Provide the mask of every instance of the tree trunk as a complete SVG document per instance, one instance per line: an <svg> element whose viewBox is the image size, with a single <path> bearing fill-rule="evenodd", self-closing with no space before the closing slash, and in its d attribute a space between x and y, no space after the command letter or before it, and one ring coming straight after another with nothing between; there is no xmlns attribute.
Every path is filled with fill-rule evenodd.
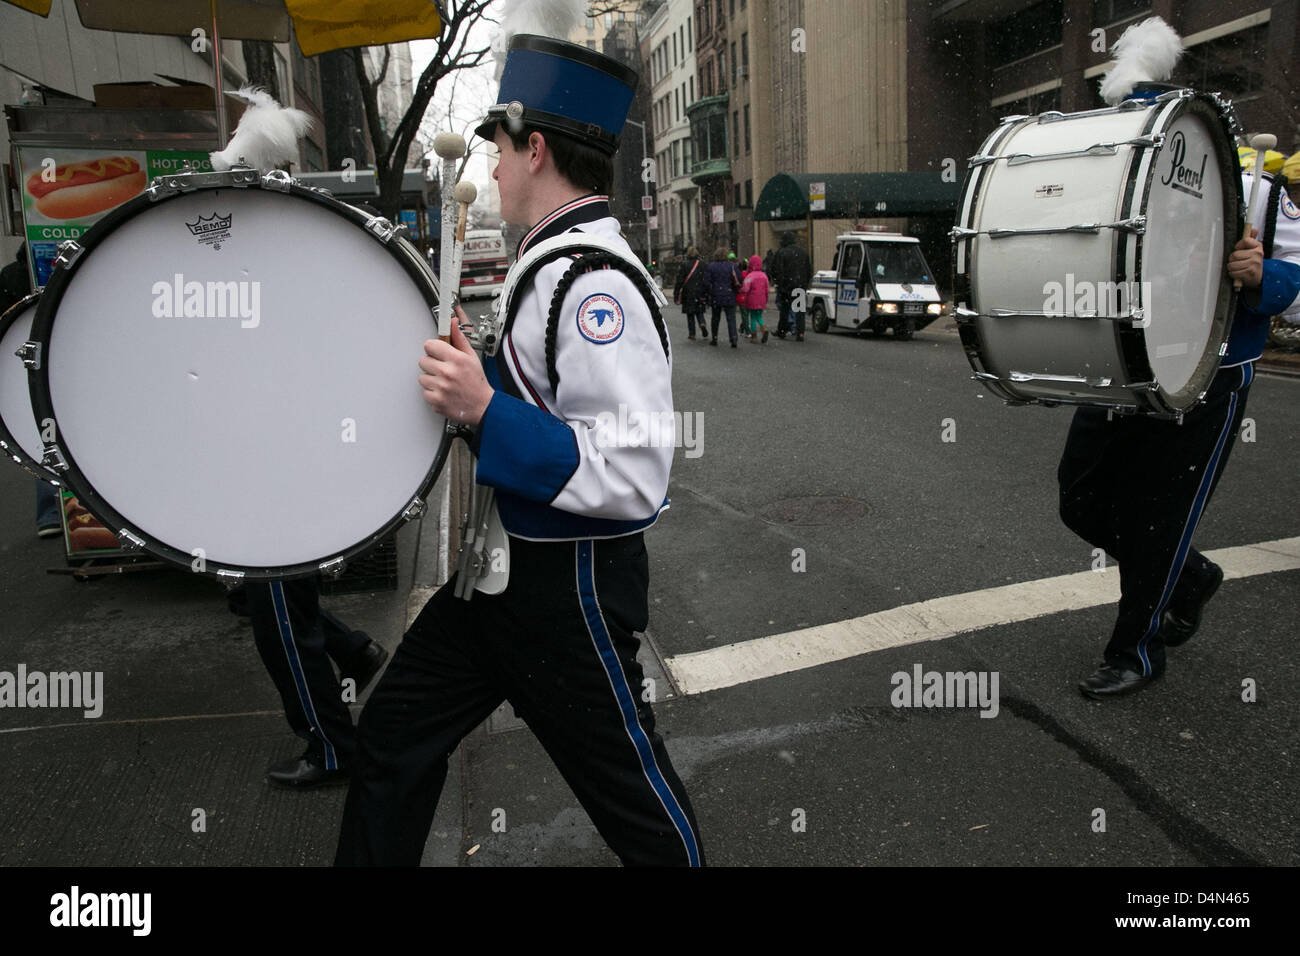
<svg viewBox="0 0 1300 956"><path fill-rule="evenodd" d="M275 52L273 44L269 41L241 40L246 67L246 73L250 84L264 89L278 102L284 103L279 89L278 78L275 61Z"/></svg>

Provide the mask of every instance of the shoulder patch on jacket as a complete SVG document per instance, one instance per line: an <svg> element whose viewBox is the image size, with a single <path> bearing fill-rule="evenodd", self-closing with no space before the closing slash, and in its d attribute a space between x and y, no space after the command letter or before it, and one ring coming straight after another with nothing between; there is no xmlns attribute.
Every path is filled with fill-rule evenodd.
<svg viewBox="0 0 1300 956"><path fill-rule="evenodd" d="M579 331L587 340L599 345L612 342L619 338L623 331L625 323L624 311L617 299L607 293L600 292L586 296L579 305L576 318Z"/></svg>

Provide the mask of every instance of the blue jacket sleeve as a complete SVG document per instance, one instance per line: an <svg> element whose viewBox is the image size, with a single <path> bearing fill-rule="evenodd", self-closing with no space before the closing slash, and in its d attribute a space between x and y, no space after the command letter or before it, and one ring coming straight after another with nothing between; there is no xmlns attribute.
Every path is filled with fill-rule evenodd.
<svg viewBox="0 0 1300 956"><path fill-rule="evenodd" d="M1300 294L1300 264L1278 259L1266 259L1263 263L1263 273L1260 287L1258 291L1259 299L1258 304L1246 303L1246 307L1260 316L1273 316L1285 311Z"/></svg>
<svg viewBox="0 0 1300 956"><path fill-rule="evenodd" d="M566 485L578 467L580 457L574 432L566 423L542 409L509 395L498 389L494 394L479 426L473 446L478 458L477 482L533 500L549 504Z"/></svg>

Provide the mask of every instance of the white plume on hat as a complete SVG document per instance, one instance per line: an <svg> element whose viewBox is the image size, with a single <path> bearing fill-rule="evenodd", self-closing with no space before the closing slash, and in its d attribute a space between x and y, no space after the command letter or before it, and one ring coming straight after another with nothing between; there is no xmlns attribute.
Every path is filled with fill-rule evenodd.
<svg viewBox="0 0 1300 956"><path fill-rule="evenodd" d="M1114 44L1111 51L1116 54L1116 62L1101 80L1100 91L1105 102L1116 106L1142 82L1153 81L1159 82L1168 80L1183 50L1181 37L1160 17L1150 17L1140 23L1130 26Z"/></svg>
<svg viewBox="0 0 1300 956"><path fill-rule="evenodd" d="M260 88L248 86L240 89L236 95L250 103L242 116L234 134L226 148L210 154L213 168L218 171L229 170L234 163L241 161L258 170L268 170L298 158L298 140L313 126L313 119L306 113L298 109L282 107L270 94Z"/></svg>

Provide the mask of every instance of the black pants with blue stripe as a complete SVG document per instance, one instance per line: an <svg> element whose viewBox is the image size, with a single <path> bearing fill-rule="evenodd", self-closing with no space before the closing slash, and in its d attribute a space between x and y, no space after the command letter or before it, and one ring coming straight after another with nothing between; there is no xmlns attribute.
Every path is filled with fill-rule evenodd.
<svg viewBox="0 0 1300 956"><path fill-rule="evenodd" d="M537 543L511 538L509 586L498 596L476 593L469 603L454 597L453 581L436 592L408 631L359 718L357 750L336 859L338 865L418 865L447 772L447 760L461 740L506 699L536 735L610 847L626 865L699 865L704 861L696 821L683 786L671 764L643 690L635 633L647 627L648 561L641 534L612 539Z"/></svg>
<svg viewBox="0 0 1300 956"><path fill-rule="evenodd" d="M1185 567L1198 580L1209 562L1191 546L1192 536L1224 469L1242 421L1253 373L1253 363L1221 370L1214 379L1204 401L1184 416L1182 423L1140 415L1108 417L1106 409L1083 407L1075 412L1058 471L1060 515L1065 524L1090 543L1110 554L1119 563L1121 592L1117 619L1104 655L1107 662L1146 675L1159 675L1165 669L1165 649L1157 634L1163 612L1174 594Z"/></svg>
<svg viewBox="0 0 1300 956"><path fill-rule="evenodd" d="M319 584L315 577L288 581L252 582L245 586L256 646L267 670L280 695L288 721L295 734L307 742L306 755L312 762L331 770L351 764L355 733L350 712L342 697L342 687L330 663L331 658L341 666L349 665L370 641L362 632L353 631L319 605Z"/></svg>

